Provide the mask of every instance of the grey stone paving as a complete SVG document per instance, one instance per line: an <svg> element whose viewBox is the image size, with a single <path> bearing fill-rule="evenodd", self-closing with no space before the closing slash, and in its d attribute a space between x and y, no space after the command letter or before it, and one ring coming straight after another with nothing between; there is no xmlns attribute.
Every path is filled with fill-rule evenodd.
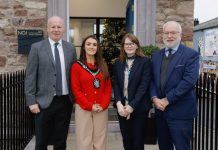
<svg viewBox="0 0 218 150"><path fill-rule="evenodd" d="M122 143L122 141L121 136L119 132L115 133L109 133L108 136L108 150L123 150ZM75 137L73 133L71 133L68 135L67 146L67 150L76 150L75 145ZM34 137L25 149L26 150L32 150L34 149L35 141L35 137ZM158 149L157 145L145 145L145 150L158 150ZM49 146L48 150L52 150L53 149L52 146Z"/></svg>
<svg viewBox="0 0 218 150"><path fill-rule="evenodd" d="M122 143L122 139L121 135L119 131L118 123L114 122L110 122L108 126L108 150L123 150ZM75 145L75 141L74 126L75 125L71 124L70 129L68 136L67 145L67 150L76 150ZM25 149L26 150L34 150L35 141L35 137L33 137L33 138L30 142ZM156 145L145 145L145 150L158 150L158 146ZM49 150L52 150L52 146L49 146Z"/></svg>

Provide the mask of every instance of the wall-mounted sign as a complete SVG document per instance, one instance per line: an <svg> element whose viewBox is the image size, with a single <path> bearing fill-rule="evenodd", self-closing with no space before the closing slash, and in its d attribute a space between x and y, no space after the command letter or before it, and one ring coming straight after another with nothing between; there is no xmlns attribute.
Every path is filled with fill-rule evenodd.
<svg viewBox="0 0 218 150"><path fill-rule="evenodd" d="M218 38L217 40L218 36L218 30L217 28L215 29L205 30L205 56L213 56L218 55Z"/></svg>
<svg viewBox="0 0 218 150"><path fill-rule="evenodd" d="M23 30L17 30L18 42L18 53L21 54L28 54L31 48L31 45L36 42L41 41L43 38L43 30L25 30L21 29Z"/></svg>

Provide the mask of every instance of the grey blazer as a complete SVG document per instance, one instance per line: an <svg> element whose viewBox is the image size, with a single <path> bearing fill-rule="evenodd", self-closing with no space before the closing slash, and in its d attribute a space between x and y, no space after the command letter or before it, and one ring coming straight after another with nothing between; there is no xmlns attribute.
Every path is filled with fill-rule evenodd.
<svg viewBox="0 0 218 150"><path fill-rule="evenodd" d="M26 69L25 88L26 101L28 106L35 104L39 104L40 108L47 108L51 103L53 99L55 93L56 79L56 74L54 58L53 57L51 47L48 39L32 44L30 52L28 57L28 61ZM65 41L62 41L63 48L65 61L66 76L69 92L71 95L70 84L70 72L71 66L74 61L76 61L76 53L75 49L72 44L69 43Z"/></svg>

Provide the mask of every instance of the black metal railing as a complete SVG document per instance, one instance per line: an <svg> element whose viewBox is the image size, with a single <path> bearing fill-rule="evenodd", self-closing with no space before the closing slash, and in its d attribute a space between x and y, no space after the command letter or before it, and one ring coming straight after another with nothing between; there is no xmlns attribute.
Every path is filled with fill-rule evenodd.
<svg viewBox="0 0 218 150"><path fill-rule="evenodd" d="M218 94L218 78L217 78L213 75L205 73L204 75L201 75L196 85L196 92L198 99L198 110L199 114L197 118L196 118L194 122L193 133L192 150L218 150L218 128Z"/></svg>
<svg viewBox="0 0 218 150"><path fill-rule="evenodd" d="M0 150L20 150L24 149L28 142L30 141L34 134L34 130L33 115L29 111L25 101L24 90L24 84L25 72L26 71L22 70L11 73L0 74ZM196 92L198 99L198 110L199 114L194 123L193 131L192 150L218 150L218 94L218 78L209 74L205 74L201 75L196 85Z"/></svg>
<svg viewBox="0 0 218 150"><path fill-rule="evenodd" d="M20 150L24 149L33 136L34 132L33 119L33 117L30 112L26 106L25 98L24 93L24 84L25 72L26 71L22 70L20 71L16 71L16 72L0 74L0 150Z"/></svg>

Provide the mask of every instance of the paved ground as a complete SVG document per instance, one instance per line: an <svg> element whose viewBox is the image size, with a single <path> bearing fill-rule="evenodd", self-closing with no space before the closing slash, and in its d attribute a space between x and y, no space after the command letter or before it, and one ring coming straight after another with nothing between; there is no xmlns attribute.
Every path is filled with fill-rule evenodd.
<svg viewBox="0 0 218 150"><path fill-rule="evenodd" d="M115 133L109 133L108 136L108 150L123 150L121 138L121 136L119 132ZM67 146L67 150L76 150L75 145L75 137L73 133L70 133L68 137ZM26 150L32 150L34 149L35 141L35 136L25 149ZM158 149L157 145L145 145L145 150L158 150ZM49 150L52 150L52 146L49 146Z"/></svg>
<svg viewBox="0 0 218 150"><path fill-rule="evenodd" d="M118 127L117 123L110 123L108 127L109 132L108 135L108 150L123 150L122 143L122 139L121 135L119 131L119 127ZM76 150L75 145L75 138L74 129L73 125L71 125L70 130L70 132L68 136L67 145L67 150ZM32 150L34 149L35 141L35 136L30 142L25 149L26 150ZM145 145L145 150L158 150L158 146L156 145ZM52 150L52 148L50 145L49 150Z"/></svg>

